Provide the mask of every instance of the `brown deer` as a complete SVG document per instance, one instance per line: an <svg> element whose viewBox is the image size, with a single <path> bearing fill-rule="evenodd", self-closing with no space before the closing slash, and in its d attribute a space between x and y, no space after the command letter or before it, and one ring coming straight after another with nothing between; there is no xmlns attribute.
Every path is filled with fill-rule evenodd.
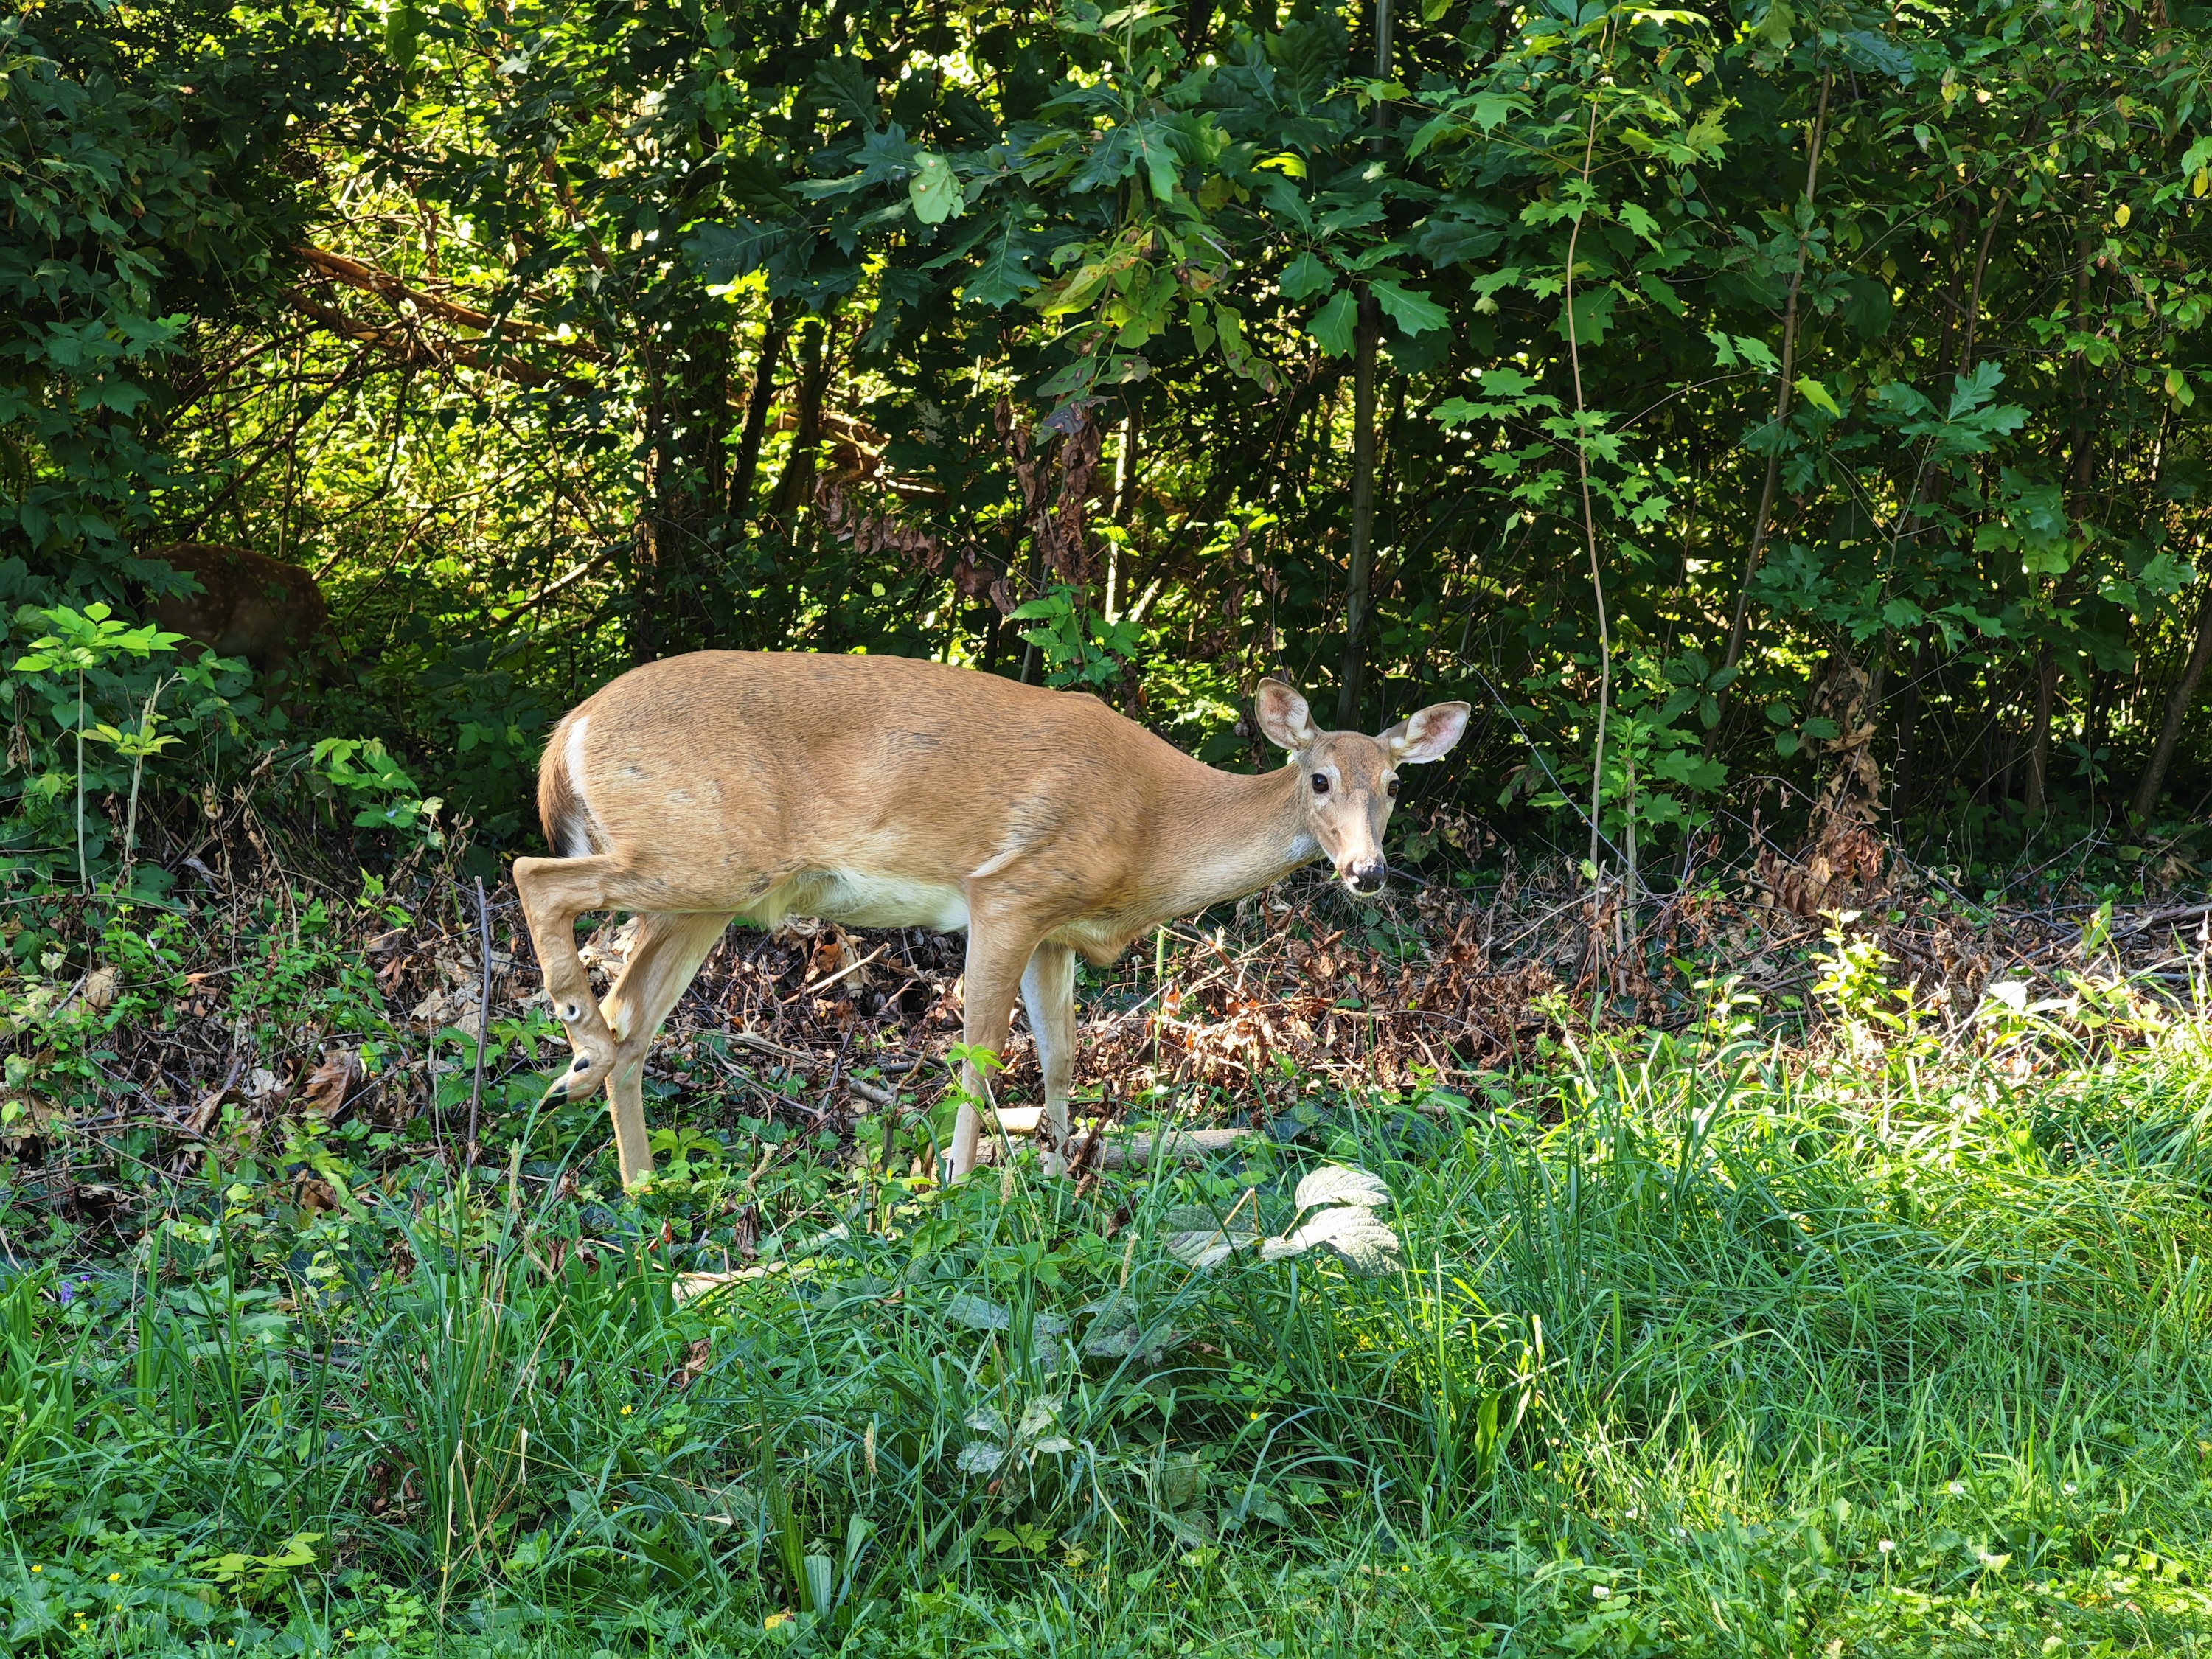
<svg viewBox="0 0 2212 1659"><path fill-rule="evenodd" d="M183 635L224 656L244 658L255 670L275 678L299 678L302 658L327 653L330 623L325 599L313 576L306 570L243 547L182 541L156 548L144 555L199 581L199 592L163 595L155 601L152 613L160 628Z"/></svg>
<svg viewBox="0 0 2212 1659"><path fill-rule="evenodd" d="M1404 764L1439 759L1464 732L1469 705L1452 702L1424 708L1379 736L1318 731L1297 692L1273 679L1257 688L1257 724L1291 763L1261 776L1207 768L1095 699L924 661L887 657L704 652L647 663L623 675L574 709L554 731L541 761L538 806L553 857L518 859L514 875L555 1012L565 1026L575 1058L547 1099L580 1098L605 1085L623 1182L633 1189L651 1177L641 1073L647 1048L705 956L733 918L771 928L794 914L856 926L967 929L963 1041L980 1050L1002 1048L1018 989L1027 1011L1043 1076L1048 1170L1063 1169L1074 1042L1074 953L1103 965L1155 926L1265 886L1320 854L1353 893L1376 893L1387 876L1381 843ZM641 919L623 970L603 1004L593 997L574 939L580 914L625 909ZM969 1066L950 1157L956 1180L975 1163L983 1085Z"/></svg>

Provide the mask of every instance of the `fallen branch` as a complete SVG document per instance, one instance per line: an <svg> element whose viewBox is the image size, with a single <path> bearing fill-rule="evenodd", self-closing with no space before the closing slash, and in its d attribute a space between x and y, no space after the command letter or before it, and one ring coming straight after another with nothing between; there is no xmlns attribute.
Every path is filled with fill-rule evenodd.
<svg viewBox="0 0 2212 1659"><path fill-rule="evenodd" d="M351 258L304 244L295 246L293 252L319 276L394 301L407 301L421 313L503 336L526 339L573 358L591 362L607 362L605 354L578 339L564 339L542 325L497 315L432 295L412 286L401 278Z"/></svg>
<svg viewBox="0 0 2212 1659"><path fill-rule="evenodd" d="M1262 1132L1246 1128L1216 1128L1172 1132L1164 1134L1138 1133L1098 1144L1098 1134L1077 1138L1070 1152L1070 1163L1105 1170L1142 1168L1158 1157L1190 1164L1232 1149L1239 1140ZM978 1164L992 1164L998 1158L998 1142L987 1139L978 1149ZM1000 1125L1010 1133L1015 1133L1016 1110L1000 1114Z"/></svg>
<svg viewBox="0 0 2212 1659"><path fill-rule="evenodd" d="M580 397L597 390L591 383L550 372L503 356L495 356L450 342L434 343L410 331L380 326L315 300L297 289L289 289L285 297L296 312L319 323L341 337L379 349L401 365L434 367L454 365L470 368L535 388L554 387Z"/></svg>

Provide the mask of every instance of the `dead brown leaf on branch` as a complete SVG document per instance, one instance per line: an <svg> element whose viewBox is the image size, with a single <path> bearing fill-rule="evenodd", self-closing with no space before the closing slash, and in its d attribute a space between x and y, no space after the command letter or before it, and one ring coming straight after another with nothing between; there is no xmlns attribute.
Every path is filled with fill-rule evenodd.
<svg viewBox="0 0 2212 1659"><path fill-rule="evenodd" d="M1774 903L1800 916L1813 917L1832 910L1867 908L1884 891L1884 844L1878 828L1881 814L1881 772L1872 751L1877 726L1866 714L1868 684L1865 675L1844 657L1837 657L1809 702L1808 714L1832 722L1837 734L1822 744L1818 755L1824 777L1810 815L1806 842L1796 860L1785 860L1763 843L1757 856L1756 874Z"/></svg>

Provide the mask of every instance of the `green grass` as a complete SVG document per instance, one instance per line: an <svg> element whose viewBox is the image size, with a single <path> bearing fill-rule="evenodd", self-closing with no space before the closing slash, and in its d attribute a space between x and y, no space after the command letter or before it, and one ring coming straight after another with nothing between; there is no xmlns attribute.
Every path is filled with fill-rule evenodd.
<svg viewBox="0 0 2212 1659"><path fill-rule="evenodd" d="M1081 1194L1022 1170L950 1192L874 1168L794 1159L750 1170L692 1159L636 1206L602 1200L595 1131L457 1185L427 1162L377 1177L323 1150L341 1207L308 1215L276 1158L170 1190L167 1216L122 1254L27 1267L0 1293L0 1635L15 1653L1073 1654L2212 1654L2212 1288L2208 1027L2133 1029L2124 994L2086 984L2068 1010L1988 1010L1970 1041L1945 1043L1857 992L1838 1048L1802 1053L1725 1033L1567 1051L1424 1112L1328 1100L1304 1137L1207 1170L1109 1177ZM1167 1245L1181 1206L1286 1225L1298 1176L1326 1161L1363 1166L1388 1182L1399 1265L1363 1279L1325 1253L1190 1270ZM763 1218L751 1274L679 1302L678 1273L720 1265L745 1204Z"/></svg>

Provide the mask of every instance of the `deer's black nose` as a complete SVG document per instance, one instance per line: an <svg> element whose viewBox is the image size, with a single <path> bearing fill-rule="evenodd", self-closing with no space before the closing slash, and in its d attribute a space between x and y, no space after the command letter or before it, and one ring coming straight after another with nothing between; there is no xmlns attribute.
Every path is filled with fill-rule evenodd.
<svg viewBox="0 0 2212 1659"><path fill-rule="evenodd" d="M1346 870L1346 879L1352 889L1362 895L1379 892L1385 884L1387 867L1380 858L1353 864Z"/></svg>

